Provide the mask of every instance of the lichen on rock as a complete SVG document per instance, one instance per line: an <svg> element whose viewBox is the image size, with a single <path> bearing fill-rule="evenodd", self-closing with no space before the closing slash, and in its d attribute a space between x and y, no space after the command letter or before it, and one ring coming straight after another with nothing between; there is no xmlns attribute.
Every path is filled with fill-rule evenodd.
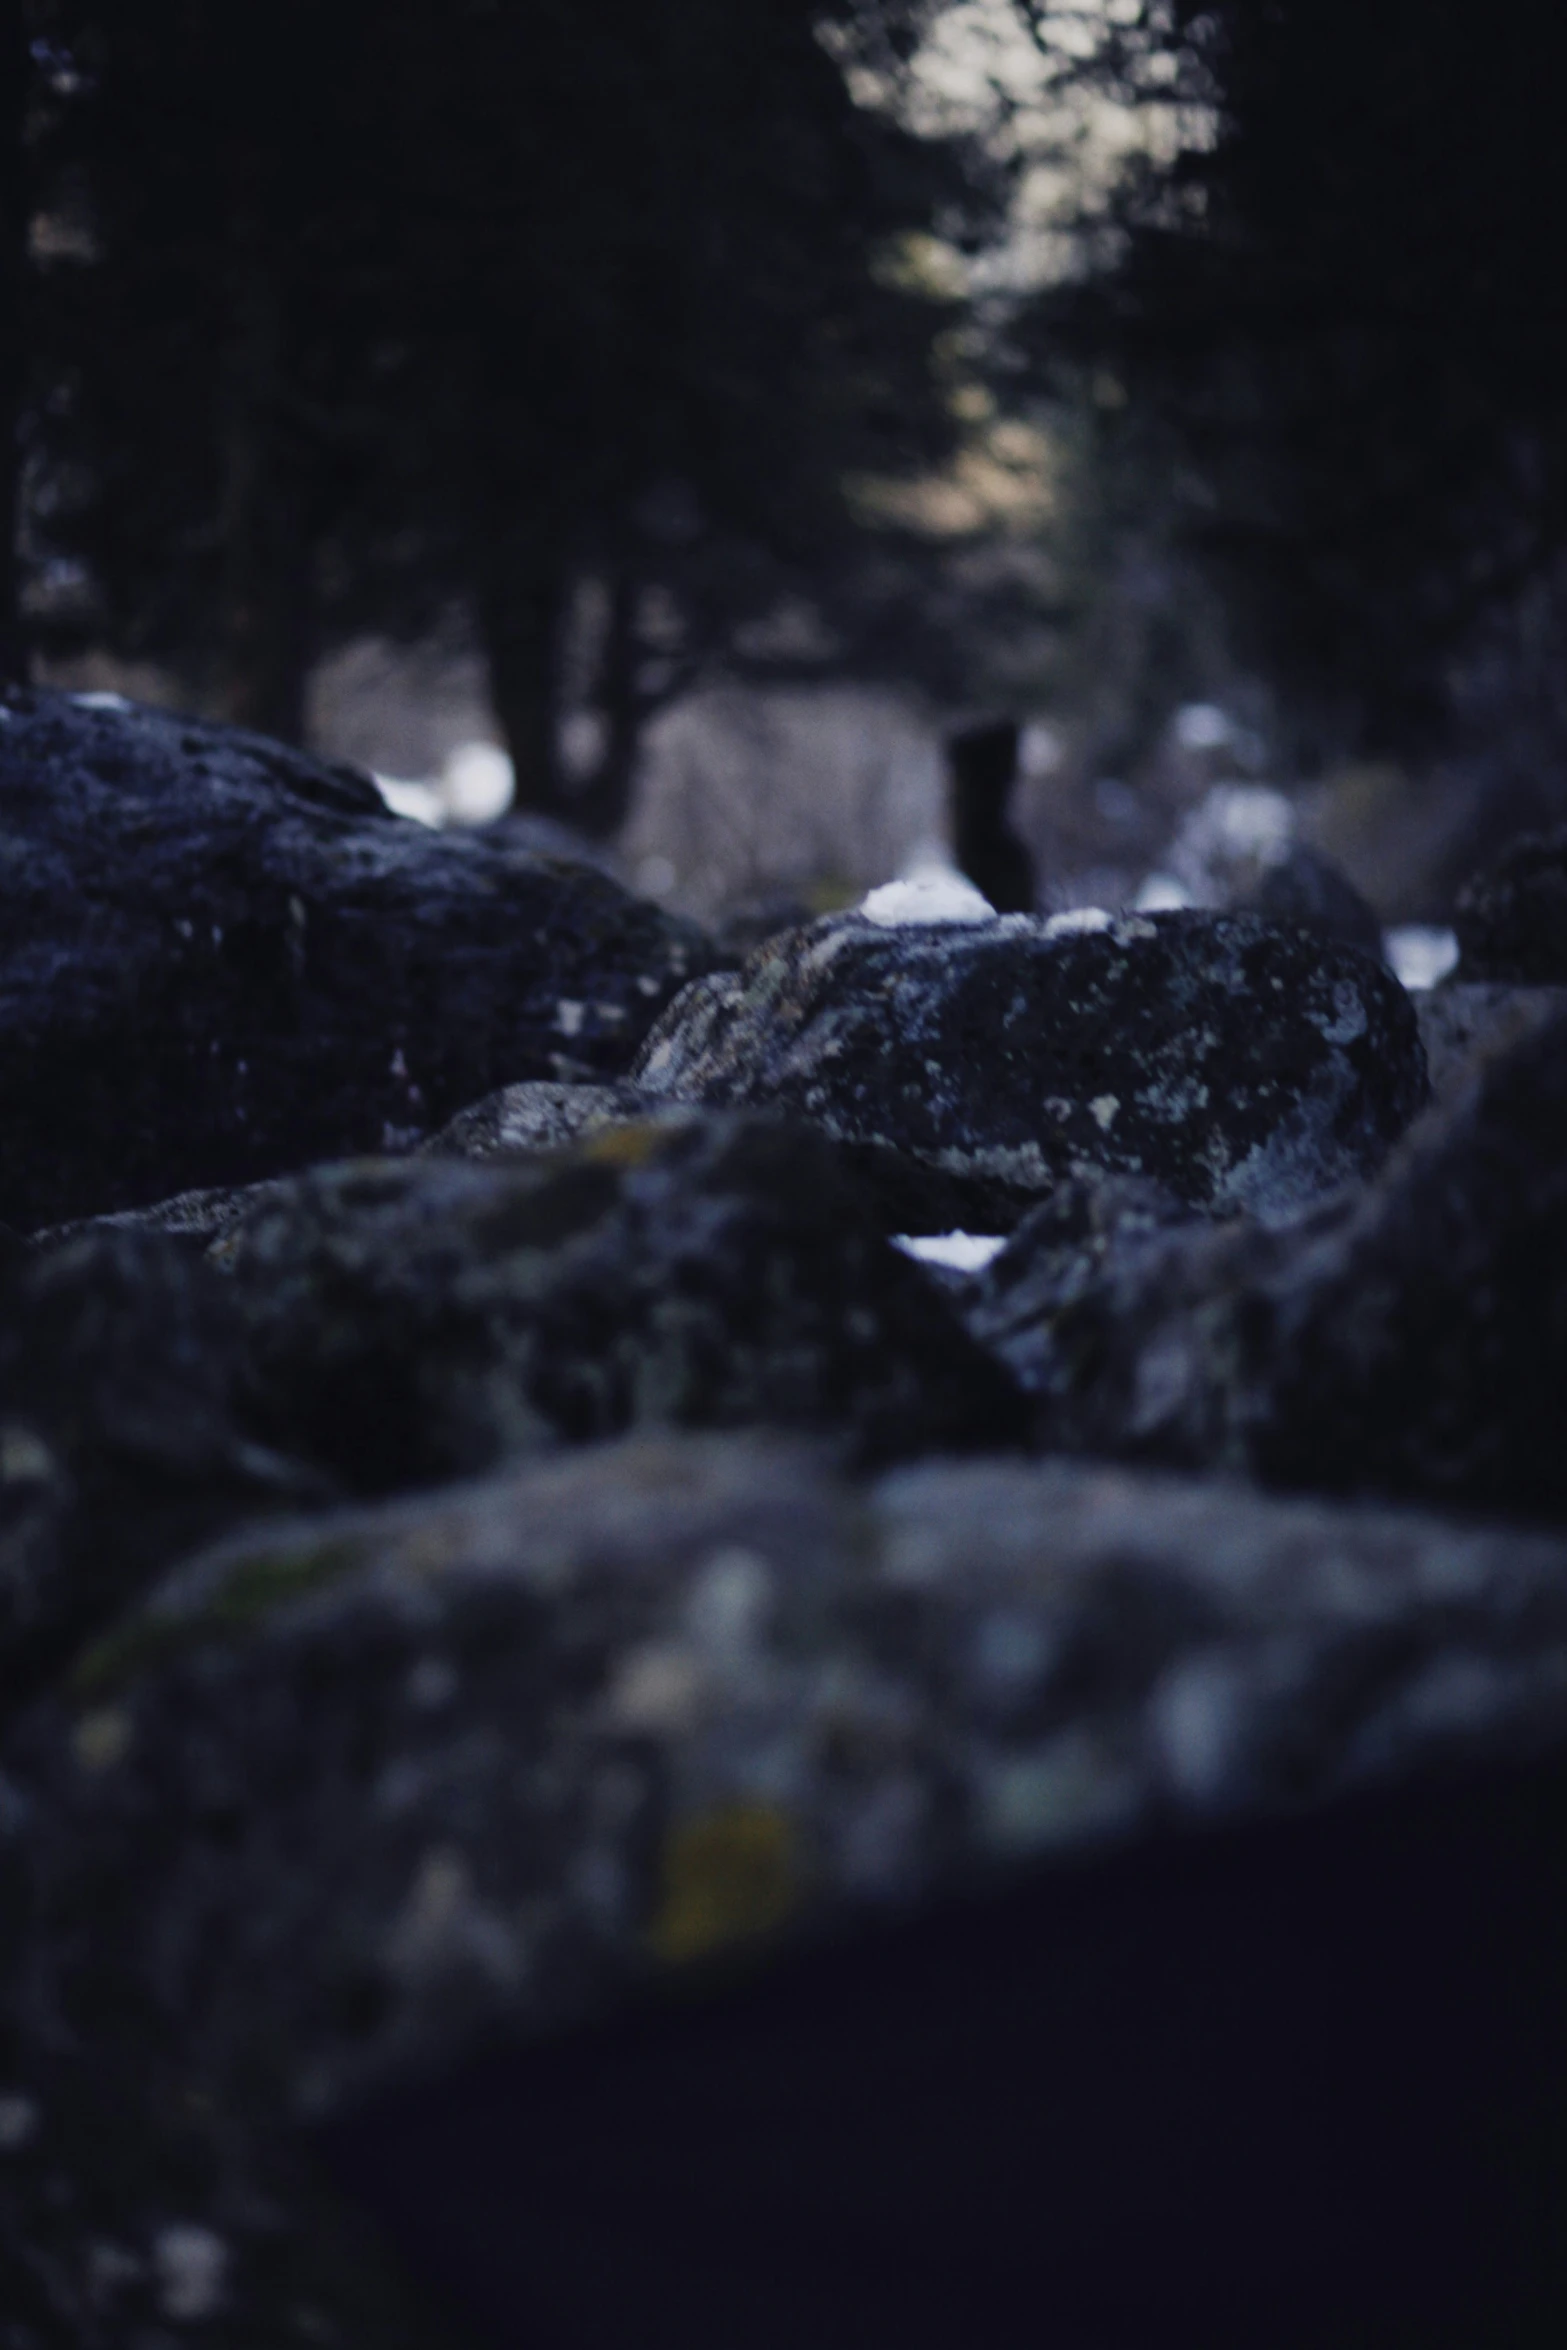
<svg viewBox="0 0 1567 2350"><path fill-rule="evenodd" d="M767 1103L812 1118L839 1142L916 1161L970 1192L970 1228L1000 1230L1080 1166L1150 1177L1203 1209L1288 1210L1374 1169L1426 1097L1424 1062L1409 1001L1385 969L1358 951L1247 915L1120 916L1067 930L1026 917L885 930L861 916L834 917L764 943L737 974L712 975L687 988L652 1031L629 1077L650 1095L737 1107Z"/></svg>

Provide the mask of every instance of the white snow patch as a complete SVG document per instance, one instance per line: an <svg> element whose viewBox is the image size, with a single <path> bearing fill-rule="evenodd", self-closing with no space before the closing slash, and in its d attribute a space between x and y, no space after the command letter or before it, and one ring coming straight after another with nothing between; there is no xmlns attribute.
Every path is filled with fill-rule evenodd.
<svg viewBox="0 0 1567 2350"><path fill-rule="evenodd" d="M1455 933L1449 928L1424 925L1400 925L1383 932L1384 953L1396 977L1407 990L1414 992L1432 989L1454 969L1459 959L1459 946Z"/></svg>
<svg viewBox="0 0 1567 2350"><path fill-rule="evenodd" d="M105 690L75 692L70 698L80 708L116 711L130 711L134 705L127 697L115 691Z"/></svg>
<svg viewBox="0 0 1567 2350"><path fill-rule="evenodd" d="M966 877L951 867L930 866L916 869L903 878L871 890L856 909L866 919L880 927L928 924L976 924L996 920L995 909Z"/></svg>
<svg viewBox="0 0 1567 2350"><path fill-rule="evenodd" d="M371 777L390 812L433 828L439 828L444 822L446 813L441 793L434 784L375 775Z"/></svg>
<svg viewBox="0 0 1567 2350"><path fill-rule="evenodd" d="M1232 722L1225 711L1216 704L1199 702L1182 706L1177 713L1175 721L1176 738L1181 748L1189 750L1208 750L1222 748L1231 741L1234 730Z"/></svg>
<svg viewBox="0 0 1567 2350"><path fill-rule="evenodd" d="M1223 846L1238 854L1254 856L1264 863L1279 862L1287 853L1294 834L1294 812L1288 797L1278 790L1262 785L1233 785L1214 788L1203 805Z"/></svg>
<svg viewBox="0 0 1567 2350"><path fill-rule="evenodd" d="M972 1235L963 1231L954 1231L943 1235L902 1235L894 1237L892 1245L914 1260L937 1265L959 1272L977 1272L987 1266L1006 1246L1006 1236Z"/></svg>
<svg viewBox="0 0 1567 2350"><path fill-rule="evenodd" d="M1044 925L1044 938L1049 939L1076 934L1091 934L1107 930L1112 926L1113 917L1106 909L1088 906L1065 910L1050 917Z"/></svg>
<svg viewBox="0 0 1567 2350"><path fill-rule="evenodd" d="M1183 910L1189 908L1193 902L1191 894L1180 881L1168 873L1157 871L1150 874L1139 889L1135 902L1136 910L1143 913Z"/></svg>
<svg viewBox="0 0 1567 2350"><path fill-rule="evenodd" d="M461 825L482 825L496 820L512 806L516 788L511 758L497 745L477 739L458 746L444 761L437 790L448 821Z"/></svg>

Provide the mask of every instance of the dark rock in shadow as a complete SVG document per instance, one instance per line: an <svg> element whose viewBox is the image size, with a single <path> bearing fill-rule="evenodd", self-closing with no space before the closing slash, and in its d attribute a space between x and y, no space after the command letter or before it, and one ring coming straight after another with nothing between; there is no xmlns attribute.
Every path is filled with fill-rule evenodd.
<svg viewBox="0 0 1567 2350"><path fill-rule="evenodd" d="M1238 909L1253 911L1272 921L1292 924L1382 959L1382 927L1376 913L1344 874L1329 859L1307 844L1295 842L1278 858L1266 865L1254 887L1238 901Z"/></svg>
<svg viewBox="0 0 1567 2350"><path fill-rule="evenodd" d="M433 832L388 814L369 778L255 737L135 707L93 708L59 695L13 690L0 711L0 1218L29 1229L158 1199L191 1187L242 1184L337 1154L406 1145L503 1082L525 1077L611 1077L624 1069L662 1005L713 957L701 935L586 867L552 861L485 836Z"/></svg>
<svg viewBox="0 0 1567 2350"><path fill-rule="evenodd" d="M1459 896L1454 921L1460 947L1459 977L1465 981L1492 981L1526 985L1567 985L1567 827L1548 832L1522 835L1465 885Z"/></svg>
<svg viewBox="0 0 1567 2350"><path fill-rule="evenodd" d="M276 1445L317 1458L360 1490L386 1490L481 1468L507 1454L613 1435L635 1425L738 1426L759 1422L835 1435L868 1457L1022 1440L1027 1415L1010 1375L969 1338L938 1288L887 1244L879 1222L826 1143L809 1128L762 1118L691 1117L612 1127L570 1152L469 1162L436 1157L325 1168L270 1196L218 1249L235 1282L247 1329L247 1375L256 1423Z"/></svg>
<svg viewBox="0 0 1567 2350"><path fill-rule="evenodd" d="M107 2350L198 2322L226 2350L320 2339L428 2345L432 2334L309 2166L304 2131L386 2224L389 2241L479 2342L618 2345L656 2293L659 2331L695 2344L910 2343L1012 2342L1019 2288L1043 2298L1065 2343L1395 2344L1505 2342L1519 2303L1564 2282L1559 2221L1567 2096L1562 2002L1567 1589L1560 1538L1069 1462L933 1461L852 1483L814 1448L751 1435L661 1436L565 1454L443 1493L251 1529L190 1560L109 1630L0 1750L0 2243L9 2321L36 2306L47 2350Z"/></svg>
<svg viewBox="0 0 1567 2350"><path fill-rule="evenodd" d="M1417 1495L1466 1506L1557 1516L1567 1507L1567 1456L1560 1399L1567 1384L1567 1013L1525 1025L1512 1049L1479 1054L1368 1187L1348 1189L1291 1222L1167 1226L1125 1221L1066 1283L1047 1227L1015 1242L971 1287L968 1319L1041 1399L1041 1440L1048 1446L1225 1470L1286 1486Z"/></svg>

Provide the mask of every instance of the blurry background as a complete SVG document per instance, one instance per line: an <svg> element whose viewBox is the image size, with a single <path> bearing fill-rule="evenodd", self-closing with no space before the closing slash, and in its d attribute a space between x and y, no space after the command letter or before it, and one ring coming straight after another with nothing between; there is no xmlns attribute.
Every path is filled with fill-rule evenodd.
<svg viewBox="0 0 1567 2350"><path fill-rule="evenodd" d="M1222 0L397 0L22 0L5 90L5 540L0 661L45 683L131 694L251 725L369 765L399 808L433 821L507 823L547 844L585 838L639 889L715 919L832 903L954 849L950 744L1001 740L1039 904L1218 901L1231 865L1304 839L1336 860L1389 923L1441 922L1457 883L1499 836L1567 812L1567 150L1557 125L1567 24L1540 0Z"/></svg>

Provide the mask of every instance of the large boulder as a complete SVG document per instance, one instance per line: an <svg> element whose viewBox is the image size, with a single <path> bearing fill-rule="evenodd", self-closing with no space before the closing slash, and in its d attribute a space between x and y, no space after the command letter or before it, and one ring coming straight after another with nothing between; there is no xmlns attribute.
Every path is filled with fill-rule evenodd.
<svg viewBox="0 0 1567 2350"><path fill-rule="evenodd" d="M1038 920L1025 916L886 927L864 914L830 918L763 944L736 974L711 975L690 987L653 1030L630 1074L633 1085L661 1097L745 1107L766 1103L812 1118L844 1146L929 1170L946 1190L925 1229L965 1221L975 1230L1005 1230L1060 1181L1085 1165L1151 1178L1203 1209L1287 1210L1375 1167L1426 1097L1424 1062L1408 997L1388 973L1363 954L1251 916L1186 913Z"/></svg>
<svg viewBox="0 0 1567 2350"><path fill-rule="evenodd" d="M1170 1857L1170 1833L1543 1750L1567 1731L1567 1574L1560 1540L1060 1463L925 1463L864 1489L775 1440L663 1437L559 1457L481 1485L247 1533L185 1565L97 1645L0 1754L0 2240L8 2350L103 2350L188 2339L222 2350L429 2346L452 2338L324 2187L297 2130L320 2130L344 2176L384 2191L397 2247L492 2344L629 2341L656 2293L657 2332L707 2350L862 2340L947 2344L959 2305L974 2340L1006 2340L1031 2277L1074 2342L1215 2339L1227 2346L1383 2339L1370 2317L1447 2309L1521 2094L1487 2036L1497 1994L1534 1997L1529 1911L1484 1909L1490 1972L1477 1971L1450 1839L1401 1817L1358 1875L1324 1870L1320 1846L1278 1843L1282 1871ZM715 1965L743 1960L783 2001L746 2005ZM1541 1957L1537 2018L1559 2003L1560 1915ZM1503 2163L1514 2253L1532 2223ZM1456 2205L1432 2239L1432 2176ZM1410 2212L1385 2191L1410 2162ZM1108 2263L1127 2230L1148 2257Z"/></svg>
<svg viewBox="0 0 1567 2350"><path fill-rule="evenodd" d="M1027 1410L1009 1375L968 1336L936 1284L888 1245L875 1217L814 1130L682 1109L637 1127L621 1120L578 1146L470 1164L440 1155L348 1162L231 1191L204 1190L0 1251L0 1692L12 1707L181 1551L242 1520L351 1491L387 1492L644 1423L740 1426L753 1421L813 1429L866 1456L1024 1440Z"/></svg>
<svg viewBox="0 0 1567 2350"><path fill-rule="evenodd" d="M1527 1022L1512 1049L1476 1053L1463 1080L1413 1129L1378 1178L1284 1222L1174 1223L1144 1209L1111 1217L1104 1246L1067 1248L1044 1218L1023 1230L972 1287L968 1320L1040 1399L1040 1441L1054 1447L1228 1470L1287 1486L1378 1491L1555 1516L1567 1505L1561 1398L1567 1379L1567 1012Z"/></svg>
<svg viewBox="0 0 1567 2350"><path fill-rule="evenodd" d="M592 1135L574 1150L472 1163L436 1156L329 1166L268 1192L211 1252L230 1271L245 1324L253 1424L279 1449L313 1458L363 1492L474 1471L509 1453L606 1436L646 1423L735 1427L757 1421L836 1435L868 1457L1022 1440L1026 1414L1009 1376L971 1340L937 1286L892 1248L827 1143L809 1128L755 1116L687 1116Z"/></svg>
<svg viewBox="0 0 1567 2350"><path fill-rule="evenodd" d="M1433 1095L1439 1099L1466 1082L1478 1060L1506 1052L1526 1035L1567 1010L1567 988L1552 986L1520 986L1504 982L1449 979L1437 986L1422 990L1413 998Z"/></svg>
<svg viewBox="0 0 1567 2350"><path fill-rule="evenodd" d="M107 1230L30 1253L12 1243L0 1259L0 1715L17 1707L106 1619L121 1611L170 1560L238 1521L321 1502L335 1490L328 1478L268 1449L248 1426L241 1394L245 1340L231 1285L179 1244L160 1235Z"/></svg>
<svg viewBox="0 0 1567 2350"><path fill-rule="evenodd" d="M1459 977L1465 981L1539 985L1567 985L1567 827L1518 837L1466 884L1459 896L1454 922L1460 948Z"/></svg>
<svg viewBox="0 0 1567 2350"><path fill-rule="evenodd" d="M1212 910L1252 911L1358 947L1380 960L1383 951L1381 926L1376 913L1336 863L1297 834L1298 808L1287 796L1266 785L1216 784L1186 817L1159 860L1164 875L1175 882L1191 905Z"/></svg>
<svg viewBox="0 0 1567 2350"><path fill-rule="evenodd" d="M712 956L696 929L632 898L604 875L475 836L433 832L388 814L370 778L262 739L144 709L13 689L0 705L0 1217L23 1229L156 1199L190 1186L241 1183L330 1156L415 1142L465 1105L513 1078L611 1077L624 1069L658 1011Z"/></svg>
<svg viewBox="0 0 1567 2350"><path fill-rule="evenodd" d="M621 1081L598 1085L522 1081L467 1107L419 1149L424 1153L481 1159L560 1147L579 1139L647 1125L676 1126L705 1114L694 1103ZM949 1231L969 1219L1009 1222L1016 1213L1015 1198L1006 1186L984 1186L885 1145L842 1140L817 1127L848 1179L888 1235ZM221 1211L199 1198L187 1203L171 1202L159 1212L210 1215Z"/></svg>

